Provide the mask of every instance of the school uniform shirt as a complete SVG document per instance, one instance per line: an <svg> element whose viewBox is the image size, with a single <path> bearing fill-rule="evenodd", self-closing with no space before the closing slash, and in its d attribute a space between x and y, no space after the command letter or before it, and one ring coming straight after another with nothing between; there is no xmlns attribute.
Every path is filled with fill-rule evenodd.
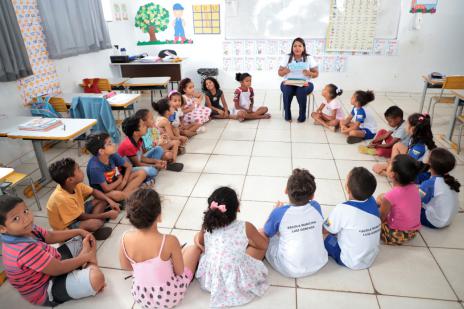
<svg viewBox="0 0 464 309"><path fill-rule="evenodd" d="M82 214L85 212L85 200L93 193L93 188L83 183L78 183L73 194L70 193L64 189L58 184L56 188L50 197L47 203L48 220L51 227L55 230L64 230L78 218Z"/></svg>
<svg viewBox="0 0 464 309"><path fill-rule="evenodd" d="M371 197L364 201L359 201L351 200L337 205L332 211L324 223L324 227L330 234L337 234L337 240L341 251L340 258L344 265L354 270L363 269L370 267L378 254L380 237L381 223L378 206L374 198Z"/></svg>
<svg viewBox="0 0 464 309"><path fill-rule="evenodd" d="M341 120L345 118L344 112L343 111L341 101L337 98L335 98L328 102L325 100L321 103L325 105L322 111L325 115L330 116L332 116L334 110L337 110L336 117L337 120Z"/></svg>
<svg viewBox="0 0 464 309"><path fill-rule="evenodd" d="M0 239L2 243L3 264L9 283L28 301L33 304L41 305L45 303L48 298L47 290L49 283L51 277L42 271L49 265L53 258L61 260L61 256L55 248L45 243L45 238L48 232L43 228L33 224L32 231L33 236L29 237L22 237L7 235L2 235Z"/></svg>
<svg viewBox="0 0 464 309"><path fill-rule="evenodd" d="M306 61L303 61L303 58L297 62L292 56L292 60L293 61L289 62L290 55L286 55L282 57L280 65L282 67L290 69L290 72L284 76L284 80L293 79L303 79L309 82L311 78L304 75L302 70L309 70L312 68L317 68L318 64L314 57L310 55L306 56Z"/></svg>
<svg viewBox="0 0 464 309"><path fill-rule="evenodd" d="M410 140L408 148L408 155L418 161L423 162L425 158L426 158L428 153L428 149L426 145L422 143L420 143L412 144L412 140Z"/></svg>
<svg viewBox="0 0 464 309"><path fill-rule="evenodd" d="M371 133L375 134L377 130L377 125L375 120L372 114L372 112L365 107L361 107L359 108L353 107L351 114L353 116L353 120L360 123L359 129L368 129Z"/></svg>
<svg viewBox="0 0 464 309"><path fill-rule="evenodd" d="M114 182L121 173L123 169L124 165L126 161L116 153L111 155L110 154L108 166L103 163L95 156L90 159L87 166L87 174L89 181L90 186L101 191L103 191L101 184L105 183L110 184Z"/></svg>
<svg viewBox="0 0 464 309"><path fill-rule="evenodd" d="M417 186L413 184L402 186L394 186L389 192L385 193L384 197L391 205L390 212L387 217L387 223L390 228L402 231L406 231L419 230L421 226L420 220L421 204L421 200Z"/></svg>
<svg viewBox="0 0 464 309"><path fill-rule="evenodd" d="M394 128L391 136L400 140L400 142L407 146L409 145L410 137L411 136L407 133L406 126L406 121L403 121L398 127Z"/></svg>
<svg viewBox="0 0 464 309"><path fill-rule="evenodd" d="M264 227L264 231L267 236L271 238L269 247L266 253L266 258L275 269L287 277L303 277L315 273L327 263L328 259L328 255L324 245L322 230L323 218L320 206L316 201L309 201L308 205L296 206L288 205L276 208L271 213Z"/></svg>
<svg viewBox="0 0 464 309"><path fill-rule="evenodd" d="M435 227L440 228L450 225L453 219L458 212L459 203L458 200L458 193L450 188L445 182L443 177L437 176L432 176L431 178L423 182L420 186L420 190L423 206L424 207L427 220Z"/></svg>

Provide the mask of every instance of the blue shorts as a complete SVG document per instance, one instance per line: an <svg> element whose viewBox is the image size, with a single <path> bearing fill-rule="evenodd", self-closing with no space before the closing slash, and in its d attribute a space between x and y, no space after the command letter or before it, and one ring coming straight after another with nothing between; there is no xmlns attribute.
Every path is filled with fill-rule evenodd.
<svg viewBox="0 0 464 309"><path fill-rule="evenodd" d="M421 208L421 215L420 217L421 225L434 229L439 229L431 223L430 222L427 218L426 216L426 212L425 208Z"/></svg>
<svg viewBox="0 0 464 309"><path fill-rule="evenodd" d="M342 266L345 266L340 257L341 253L341 250L338 244L338 241L336 236L332 235L329 234L324 241L324 244L329 256L331 256L337 263L338 264Z"/></svg>
<svg viewBox="0 0 464 309"><path fill-rule="evenodd" d="M365 133L363 134L365 134L363 138L364 138L364 140L374 139L373 138L375 137L375 133L374 133L368 129L366 128L361 128L359 129Z"/></svg>
<svg viewBox="0 0 464 309"><path fill-rule="evenodd" d="M84 207L86 215L92 213L93 207L94 209L93 200L88 200L87 202L86 200ZM73 229L78 229L80 225L80 221L78 220L76 220L68 226L68 228Z"/></svg>
<svg viewBox="0 0 464 309"><path fill-rule="evenodd" d="M161 146L157 146L143 154L143 156L152 159L161 160L164 154L164 150ZM138 167L133 167L133 171L143 170L147 173L147 177L146 181L149 181L157 176L158 172L158 170L153 166L136 166ZM140 156L138 160L141 160Z"/></svg>

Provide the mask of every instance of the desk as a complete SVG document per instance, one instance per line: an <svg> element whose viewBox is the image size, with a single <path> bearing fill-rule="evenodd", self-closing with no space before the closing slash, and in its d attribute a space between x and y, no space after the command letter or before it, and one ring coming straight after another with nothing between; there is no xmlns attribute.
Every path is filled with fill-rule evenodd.
<svg viewBox="0 0 464 309"><path fill-rule="evenodd" d="M7 116L6 118L2 118L0 121L0 137L7 137L8 133L11 131L16 130L19 125L31 120L35 118L39 118L41 117L23 116Z"/></svg>
<svg viewBox="0 0 464 309"><path fill-rule="evenodd" d="M438 89L442 88L444 81L444 79L432 79L427 75L423 75L422 78L424 81L424 86L420 103L419 113L422 113L422 110L425 102L426 94L428 89Z"/></svg>
<svg viewBox="0 0 464 309"><path fill-rule="evenodd" d="M176 62L178 63L170 62L162 62L146 63L140 62L118 63L111 63L111 66L116 66L120 68L122 78L123 77L131 78L138 77L161 77L166 76L170 77L170 82L179 82L182 78L181 70L182 68L182 62Z"/></svg>
<svg viewBox="0 0 464 309"><path fill-rule="evenodd" d="M449 142L452 143L452 137L455 125L457 115L459 107L461 109L460 113L462 113L462 109L464 105L464 90L451 90L451 91L456 97L453 110L452 119L446 137Z"/></svg>
<svg viewBox="0 0 464 309"><path fill-rule="evenodd" d="M141 96L140 94L119 93L112 97L107 99L109 105L113 108L127 108L135 103ZM102 97L104 94L82 93L65 93L54 97L59 97L64 99L66 105L70 106L74 97L82 96L93 97Z"/></svg>
<svg viewBox="0 0 464 309"><path fill-rule="evenodd" d="M1 182L6 178L13 173L14 173L14 169L12 168L10 168L0 167L0 182Z"/></svg>
<svg viewBox="0 0 464 309"><path fill-rule="evenodd" d="M122 84L127 91L134 90L150 90L151 96L151 102L153 102L153 91L159 89L159 90L163 89L168 90L168 85L170 81L170 77L141 77L137 78L132 78Z"/></svg>
<svg viewBox="0 0 464 309"><path fill-rule="evenodd" d="M66 127L60 126L46 132L40 131L33 131L19 130L16 125L15 129L10 129L6 136L9 138L16 139L31 140L41 173L41 179L35 185L38 191L43 186L51 182L51 177L48 170L48 166L42 148L42 141L68 141L82 134L92 127L98 122L94 119L82 119L60 118Z"/></svg>

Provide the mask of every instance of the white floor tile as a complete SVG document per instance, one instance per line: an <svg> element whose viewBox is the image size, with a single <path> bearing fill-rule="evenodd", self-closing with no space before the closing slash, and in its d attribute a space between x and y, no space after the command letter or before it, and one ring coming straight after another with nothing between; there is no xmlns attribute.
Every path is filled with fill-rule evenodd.
<svg viewBox="0 0 464 309"><path fill-rule="evenodd" d="M200 230L203 222L203 212L207 210L207 198L202 197L198 198L191 197L187 202L175 225L175 229L179 229Z"/></svg>
<svg viewBox="0 0 464 309"><path fill-rule="evenodd" d="M281 309L283 305L287 309L296 309L295 289L293 288L281 287L271 286L265 294L261 297L255 299L249 303L240 307L246 309L263 308L276 309Z"/></svg>
<svg viewBox="0 0 464 309"><path fill-rule="evenodd" d="M273 142L255 141L253 149L252 156L256 156L277 157L283 157L290 158L292 154L291 143L287 142Z"/></svg>
<svg viewBox="0 0 464 309"><path fill-rule="evenodd" d="M213 191L222 186L227 186L233 188L237 193L240 196L245 176L239 175L213 174L202 174L199 179L191 195L193 197L209 197L213 192Z"/></svg>
<svg viewBox="0 0 464 309"><path fill-rule="evenodd" d="M303 168L308 170L315 178L319 179L339 179L339 175L337 169L333 160L313 159L305 159L293 158L293 168Z"/></svg>
<svg viewBox="0 0 464 309"><path fill-rule="evenodd" d="M451 225L445 228L437 230L438 229L432 229L425 227L421 228L421 233L425 241L429 247L455 248L464 249L464 244L462 240L462 236L464 232L464 213L458 213L455 218Z"/></svg>
<svg viewBox="0 0 464 309"><path fill-rule="evenodd" d="M335 160L336 165L341 178L342 179L347 179L349 172L355 167L363 167L370 171L375 177L378 183L379 182L388 182L388 178L384 176L381 176L373 172L372 167L378 162L374 161L369 161L339 160Z"/></svg>
<svg viewBox="0 0 464 309"><path fill-rule="evenodd" d="M198 180L200 173L186 173L182 172L178 173L168 172L161 172L157 177L155 185L155 189L159 193L163 195L168 195L189 196ZM180 179L182 181L180 184Z"/></svg>
<svg viewBox="0 0 464 309"><path fill-rule="evenodd" d="M189 245L194 245L194 235L200 231L177 229L172 229L171 234L176 236L178 239L181 246L185 244L191 246Z"/></svg>
<svg viewBox="0 0 464 309"><path fill-rule="evenodd" d="M435 248L431 248L431 251L451 285L454 290L458 296L459 300L464 300L464 268L462 263L464 260L464 250L450 249Z"/></svg>
<svg viewBox="0 0 464 309"><path fill-rule="evenodd" d="M277 202L278 200L283 201L288 201L288 197L284 194L287 181L287 178L283 177L250 176L246 176L245 183L243 189L242 198L243 200Z"/></svg>
<svg viewBox="0 0 464 309"><path fill-rule="evenodd" d="M218 140L224 130L224 128L220 128L212 126L208 126L210 127L205 127L206 131L198 134L195 137L195 139L203 139Z"/></svg>
<svg viewBox="0 0 464 309"><path fill-rule="evenodd" d="M293 143L294 142L315 143L326 143L328 142L325 134L322 128L320 127L315 126L307 129L306 128L300 129L292 129L291 134Z"/></svg>
<svg viewBox="0 0 464 309"><path fill-rule="evenodd" d="M217 140L203 139L199 139L191 138L193 139L189 140L186 146L186 152L189 153L197 153L208 154L212 153L213 150L217 143Z"/></svg>
<svg viewBox="0 0 464 309"><path fill-rule="evenodd" d="M273 176L290 177L292 170L292 163L290 158L265 157L251 157L250 164L248 170L248 175L267 176Z"/></svg>
<svg viewBox="0 0 464 309"><path fill-rule="evenodd" d="M230 155L235 155L250 156L252 151L253 143L254 142L248 141L238 141L220 140L215 148L213 153L215 154Z"/></svg>
<svg viewBox="0 0 464 309"><path fill-rule="evenodd" d="M368 155L359 153L358 148L359 144L350 145L346 144L344 145L334 144L330 144L331 149L333 154L333 157L337 160L354 160L352 159L358 160L375 161L375 157L373 156Z"/></svg>
<svg viewBox="0 0 464 309"><path fill-rule="evenodd" d="M252 141L255 139L256 133L256 129L242 128L238 129L232 128L226 128L222 134L221 139L221 140L225 140L246 141Z"/></svg>
<svg viewBox="0 0 464 309"><path fill-rule="evenodd" d="M240 206L240 211L238 214L238 219L252 223L257 229L263 228L265 223L267 220L275 205L274 203L265 202L245 201L241 201Z"/></svg>
<svg viewBox="0 0 464 309"><path fill-rule="evenodd" d="M332 205L336 205L346 200L346 199L340 180L320 179L316 178L316 190L314 199L321 204Z"/></svg>
<svg viewBox="0 0 464 309"><path fill-rule="evenodd" d="M242 156L220 155L211 155L208 161L204 170L204 173L230 174L246 175L250 158L249 156Z"/></svg>
<svg viewBox="0 0 464 309"><path fill-rule="evenodd" d="M377 297L381 309L434 309L438 308L443 309L462 309L461 305L457 302L449 301L435 300L415 298L400 297L379 295Z"/></svg>
<svg viewBox="0 0 464 309"><path fill-rule="evenodd" d="M343 308L349 309L353 308L364 309L370 309L379 308L377 302L376 297L372 295L353 293L336 292L301 289L297 289L297 295L298 309L327 308ZM355 282L351 283L355 285Z"/></svg>
<svg viewBox="0 0 464 309"><path fill-rule="evenodd" d="M184 165L183 172L202 172L208 160L210 155L208 154L199 154L187 153L177 157L177 162L185 164Z"/></svg>
<svg viewBox="0 0 464 309"><path fill-rule="evenodd" d="M290 130L286 130L266 129L258 128L257 134L256 137L256 141L261 141L288 142L290 139Z"/></svg>
<svg viewBox="0 0 464 309"><path fill-rule="evenodd" d="M333 159L332 153L329 144L305 143L292 143L292 158L306 158L315 159L313 158L322 159Z"/></svg>

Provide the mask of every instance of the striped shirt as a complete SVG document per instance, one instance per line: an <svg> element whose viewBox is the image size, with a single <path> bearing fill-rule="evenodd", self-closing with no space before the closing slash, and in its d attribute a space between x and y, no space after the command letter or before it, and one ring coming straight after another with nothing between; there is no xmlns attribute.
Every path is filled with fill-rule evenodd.
<svg viewBox="0 0 464 309"><path fill-rule="evenodd" d="M22 296L31 303L41 305L47 300L47 289L50 278L50 276L43 273L43 269L47 267L53 258L61 259L61 256L56 249L44 242L47 234L47 230L41 227L34 225L32 229L33 236L30 241L16 242L3 242L2 246L3 254L3 264L10 284L17 289Z"/></svg>

